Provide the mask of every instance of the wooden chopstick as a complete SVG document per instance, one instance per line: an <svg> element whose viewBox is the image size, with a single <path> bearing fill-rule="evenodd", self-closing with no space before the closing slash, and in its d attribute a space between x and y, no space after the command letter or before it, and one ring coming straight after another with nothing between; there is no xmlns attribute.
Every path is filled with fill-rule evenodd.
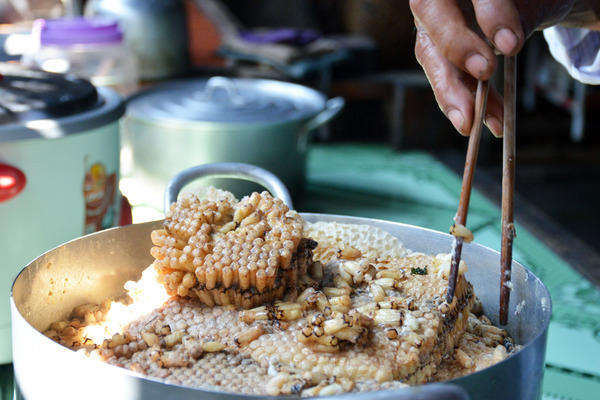
<svg viewBox="0 0 600 400"><path fill-rule="evenodd" d="M489 81L478 81L475 100L474 119L469 138L461 191L458 210L455 219L455 223L465 226L466 224L468 210L474 173L479 147L486 107L489 88ZM463 238L454 234L452 249L452 259L446 300L448 304L452 303L454 296L458 274L458 269L461 257Z"/></svg>
<svg viewBox="0 0 600 400"><path fill-rule="evenodd" d="M501 258L500 301L499 320L500 324L506 325L508 321L508 314L511 286L511 273L513 240L515 236L514 219L515 153L516 146L515 142L516 112L516 56L504 57L504 104L503 149L502 193L501 216L502 225Z"/></svg>

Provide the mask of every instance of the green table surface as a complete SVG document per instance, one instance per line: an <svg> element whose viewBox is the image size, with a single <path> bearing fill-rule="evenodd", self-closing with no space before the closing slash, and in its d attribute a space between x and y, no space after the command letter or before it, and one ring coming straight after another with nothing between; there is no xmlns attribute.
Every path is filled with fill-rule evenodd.
<svg viewBox="0 0 600 400"><path fill-rule="evenodd" d="M383 145L328 144L312 146L308 154L307 181L304 194L294 201L297 211L349 215L389 220L447 232L456 214L462 179L430 154L422 151L395 151ZM513 247L513 258L533 271L549 289L553 302L553 313L549 331L542 399L583 400L600 400L600 290L578 273L539 240L528 232L516 220L517 235ZM467 225L479 243L500 251L500 208L475 190L471 197ZM9 366L0 366L0 399L12 399L12 371Z"/></svg>

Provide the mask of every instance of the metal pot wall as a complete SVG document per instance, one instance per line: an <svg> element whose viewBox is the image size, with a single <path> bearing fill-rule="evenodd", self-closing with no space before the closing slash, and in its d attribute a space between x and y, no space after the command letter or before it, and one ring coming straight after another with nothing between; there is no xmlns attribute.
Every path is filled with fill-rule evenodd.
<svg viewBox="0 0 600 400"><path fill-rule="evenodd" d="M43 252L76 237L119 224L120 198L118 187L119 157L119 119L124 113L124 103L116 93L108 89L96 89L86 81L57 75L2 67L0 73L4 76L0 83L2 94L0 101L4 110L11 110L0 114L0 251L2 258L0 265L0 363L11 362L10 285L24 265Z"/></svg>
<svg viewBox="0 0 600 400"><path fill-rule="evenodd" d="M121 294L123 285L128 280L137 279L142 271L152 262L150 232L163 224L161 220L104 231L72 241L41 256L28 265L14 283L12 301L15 378L24 398L33 400L51 397L103 399L228 399L259 398L172 385L114 366L91 360L61 346L42 334L51 322L67 318L74 307L87 302L98 302ZM543 283L522 265L514 261L512 267L512 288L509 323L506 327L517 342L524 346L522 350L505 360L479 372L441 384L429 384L407 389L335 396L334 399L396 399L400 400L457 399L540 399L547 333L551 312L551 299ZM491 249L472 243L464 246L463 257L469 266L467 279L472 282L486 314L497 325L500 272L498 267L500 255ZM318 214L301 214L306 221L335 221L340 223L369 224L382 228L400 239L407 248L433 254L448 252L452 242L452 236L418 227L372 219ZM169 202L174 199L178 191L192 177L215 172L222 176L243 176L248 170L238 171L229 164L226 168L203 166L183 172L170 184L166 196ZM261 174L260 181L269 187L274 180L267 174ZM275 186L273 192L290 198L280 186Z"/></svg>
<svg viewBox="0 0 600 400"><path fill-rule="evenodd" d="M126 180L125 193L135 205L144 204L162 211L162 202L165 186L177 172L196 165L219 162L241 162L255 165L271 171L279 177L294 195L300 192L304 183L307 148L311 131L325 124L339 113L345 104L342 98L327 99L324 95L310 88L295 84L270 80L213 77L207 80L186 80L156 87L131 98L128 103L123 136L123 176ZM257 185L212 179L202 182L226 189L238 194L244 194L257 189Z"/></svg>

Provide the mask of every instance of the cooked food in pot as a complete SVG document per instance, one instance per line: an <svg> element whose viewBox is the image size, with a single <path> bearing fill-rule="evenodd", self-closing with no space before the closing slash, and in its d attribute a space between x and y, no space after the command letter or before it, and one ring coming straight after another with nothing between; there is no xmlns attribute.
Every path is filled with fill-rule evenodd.
<svg viewBox="0 0 600 400"><path fill-rule="evenodd" d="M400 387L459 377L496 363L518 350L505 330L493 326L482 313L471 284L465 278L466 265L461 262L454 302L444 302L450 265L450 255L427 255L406 250L398 239L373 226L319 222L310 224L265 191L237 200L229 193L211 189L204 200L189 193L172 206L162 229L152 232L154 262L139 281L126 284L128 292L123 301L77 307L71 320L53 323L44 334L60 343L93 358L171 383L222 391L251 394L319 396ZM112 311L140 310L139 303L148 298L159 302L149 311L129 313L129 317L119 321ZM162 298L150 289L162 291Z"/></svg>

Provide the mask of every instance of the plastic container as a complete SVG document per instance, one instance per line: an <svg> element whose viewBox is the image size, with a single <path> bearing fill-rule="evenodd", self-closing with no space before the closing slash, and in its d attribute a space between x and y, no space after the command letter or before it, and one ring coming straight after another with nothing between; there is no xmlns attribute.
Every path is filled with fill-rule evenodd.
<svg viewBox="0 0 600 400"><path fill-rule="evenodd" d="M126 48L122 32L116 19L102 17L77 17L60 19L39 19L34 22L32 33L39 45L32 51L22 56L22 63L27 67L40 69L44 71L75 75L88 80L96 86L110 87L124 95L128 95L138 88L138 65L135 55Z"/></svg>

